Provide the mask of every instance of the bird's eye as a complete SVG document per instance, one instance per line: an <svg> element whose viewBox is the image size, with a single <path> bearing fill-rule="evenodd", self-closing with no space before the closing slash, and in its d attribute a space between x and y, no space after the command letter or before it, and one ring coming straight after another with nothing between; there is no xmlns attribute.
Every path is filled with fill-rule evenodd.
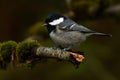
<svg viewBox="0 0 120 80"><path fill-rule="evenodd" d="M54 20L51 22L48 23L51 25L57 25L63 22L65 20L63 19L65 18L61 17L58 19Z"/></svg>

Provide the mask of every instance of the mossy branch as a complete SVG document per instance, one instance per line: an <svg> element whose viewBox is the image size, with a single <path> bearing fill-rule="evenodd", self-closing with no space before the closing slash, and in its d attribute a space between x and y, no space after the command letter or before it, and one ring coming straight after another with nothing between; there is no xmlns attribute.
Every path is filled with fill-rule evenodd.
<svg viewBox="0 0 120 80"><path fill-rule="evenodd" d="M2 69L6 69L9 64L11 63L13 67L17 65L22 63L23 64L27 64L28 67L32 67L34 66L33 63L37 63L35 62L39 61L44 58L54 58L67 61L73 63L76 67L77 69L79 65L82 61L83 61L84 57L83 55L73 52L69 51L64 51L60 49L55 48L41 47L39 43L40 42L38 42L34 40L28 40L26 41L22 41L24 42L17 43L13 41L11 41L0 43L0 68Z"/></svg>

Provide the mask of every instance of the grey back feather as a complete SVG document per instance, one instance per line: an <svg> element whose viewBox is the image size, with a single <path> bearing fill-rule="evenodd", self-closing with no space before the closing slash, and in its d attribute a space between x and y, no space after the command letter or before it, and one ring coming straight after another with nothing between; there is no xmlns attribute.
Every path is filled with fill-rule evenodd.
<svg viewBox="0 0 120 80"><path fill-rule="evenodd" d="M58 28L63 30L70 31L79 31L85 33L93 33L95 32L81 25L79 25L75 22L73 20L67 19L66 20L58 25L60 27Z"/></svg>
<svg viewBox="0 0 120 80"><path fill-rule="evenodd" d="M83 26L78 24L72 20L68 19L66 19L66 20L58 25L59 29L67 31L78 31L85 34L90 35L94 35L107 36L112 37L112 35L108 34L101 33L93 31Z"/></svg>

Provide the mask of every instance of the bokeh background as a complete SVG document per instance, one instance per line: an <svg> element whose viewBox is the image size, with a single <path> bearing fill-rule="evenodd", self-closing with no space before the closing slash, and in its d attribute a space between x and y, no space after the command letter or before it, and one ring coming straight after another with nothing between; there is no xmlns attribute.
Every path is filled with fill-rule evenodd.
<svg viewBox="0 0 120 80"><path fill-rule="evenodd" d="M80 46L75 48L75 50L85 51L85 61L80 65L79 69L75 69L75 67L71 64L67 62L61 61L63 62L59 62L56 60L43 60L38 63L33 69L28 69L24 67L22 67L15 69L8 68L7 70L0 70L0 80L120 80L120 0L0 0L0 42L11 40L19 42L24 40L27 39L34 39L38 40L41 44L43 46L55 46L54 42L50 39L48 33L46 29L42 24L44 24L45 17L50 13L53 12L57 12L65 15L76 21L76 22L85 26L93 30L100 32L109 33L113 35L113 37L112 38L106 37L102 37L92 36L88 38L86 42L85 42Z"/></svg>

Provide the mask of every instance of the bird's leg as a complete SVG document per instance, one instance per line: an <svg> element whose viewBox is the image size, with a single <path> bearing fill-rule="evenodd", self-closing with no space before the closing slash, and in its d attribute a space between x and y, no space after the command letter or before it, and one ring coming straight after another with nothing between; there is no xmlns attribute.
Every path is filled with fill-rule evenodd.
<svg viewBox="0 0 120 80"><path fill-rule="evenodd" d="M63 49L65 51L69 51L73 46L74 45L69 45L68 47Z"/></svg>

